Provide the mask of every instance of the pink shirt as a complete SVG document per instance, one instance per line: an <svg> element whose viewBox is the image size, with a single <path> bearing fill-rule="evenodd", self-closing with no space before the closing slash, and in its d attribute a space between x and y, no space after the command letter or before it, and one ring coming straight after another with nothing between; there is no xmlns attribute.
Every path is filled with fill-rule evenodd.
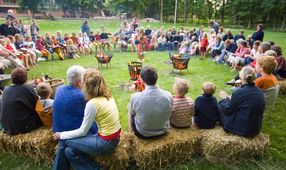
<svg viewBox="0 0 286 170"><path fill-rule="evenodd" d="M250 54L251 52L249 48L238 48L235 53L234 55L237 57L239 57L244 58L246 54Z"/></svg>

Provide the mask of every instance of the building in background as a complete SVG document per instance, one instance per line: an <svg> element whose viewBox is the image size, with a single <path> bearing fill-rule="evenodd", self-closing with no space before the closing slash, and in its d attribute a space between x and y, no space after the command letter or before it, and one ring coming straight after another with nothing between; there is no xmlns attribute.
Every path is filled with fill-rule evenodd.
<svg viewBox="0 0 286 170"><path fill-rule="evenodd" d="M15 0L0 0L0 13L8 13L6 12L10 9L13 10L14 14L18 13L17 12L17 9L21 8L20 7L17 1Z"/></svg>

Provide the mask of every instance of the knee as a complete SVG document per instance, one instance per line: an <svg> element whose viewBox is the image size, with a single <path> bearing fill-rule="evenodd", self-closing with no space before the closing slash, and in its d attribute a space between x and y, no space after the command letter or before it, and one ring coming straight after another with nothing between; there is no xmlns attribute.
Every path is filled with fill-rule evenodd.
<svg viewBox="0 0 286 170"><path fill-rule="evenodd" d="M66 147L65 150L65 154L66 156L69 160L75 158L77 156L75 152L74 153L74 149L70 147Z"/></svg>

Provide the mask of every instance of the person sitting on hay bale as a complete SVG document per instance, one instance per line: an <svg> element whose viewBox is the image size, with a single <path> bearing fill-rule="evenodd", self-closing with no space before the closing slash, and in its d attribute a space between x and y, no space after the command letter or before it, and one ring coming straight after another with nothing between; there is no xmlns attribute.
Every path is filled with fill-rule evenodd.
<svg viewBox="0 0 286 170"><path fill-rule="evenodd" d="M52 119L53 105L53 101L50 97L52 93L52 90L50 85L46 83L39 83L36 89L37 93L38 94L40 98L37 102L36 106L36 110L40 118L44 125L50 128L52 127Z"/></svg>
<svg viewBox="0 0 286 170"><path fill-rule="evenodd" d="M239 136L253 137L259 134L262 124L262 119L265 106L264 94L262 90L255 86L254 82L255 78L255 70L249 66L245 66L240 72L240 78L242 82L242 87L238 89L232 93L231 98L223 91L220 92L220 97L223 99L219 102L222 112L220 119L221 124L222 124L225 131L232 133Z"/></svg>
<svg viewBox="0 0 286 170"><path fill-rule="evenodd" d="M256 86L264 91L265 103L267 108L271 107L273 106L275 101L278 96L279 92L279 84L277 79L272 73L275 69L277 65L277 62L274 56L273 55L277 56L276 55L275 51L271 50L267 50L265 54L267 55L268 54L272 56L263 56L262 56L257 59L256 68L255 68L257 73L261 74L261 77L260 77L255 80L255 84Z"/></svg>
<svg viewBox="0 0 286 170"><path fill-rule="evenodd" d="M275 45L271 47L272 50L276 52L277 56L276 58L278 66L277 64L277 66L274 72L274 74L277 78L279 80L285 80L286 78L286 63L285 59L282 54L282 50L281 47Z"/></svg>
<svg viewBox="0 0 286 170"><path fill-rule="evenodd" d="M70 67L67 71L67 79L68 85L64 85L57 88L54 99L53 112L53 132L60 132L78 129L81 125L84 115L84 111L86 104L86 100L84 94L81 90L82 85L82 76L85 70L83 67L77 65ZM62 164L66 164L65 159L61 160L58 158L62 158L66 155L62 143L60 143L57 151L56 156L54 163L54 169L61 169ZM94 134L98 131L95 123L90 130L90 134Z"/></svg>
<svg viewBox="0 0 286 170"><path fill-rule="evenodd" d="M36 92L32 86L25 84L28 79L27 71L23 68L18 67L13 70L11 74L11 78L13 85L5 88L2 97L1 121L2 126L4 130L4 133L11 135L15 135L23 133L27 133L40 127L42 123L38 115L35 110L36 103L38 99Z"/></svg>
<svg viewBox="0 0 286 170"><path fill-rule="evenodd" d="M75 169L100 169L99 164L93 161L93 159L89 156L99 156L111 154L116 148L119 142L120 137L121 129L118 110L114 99L111 94L110 90L108 89L107 84L103 76L99 71L94 69L90 69L85 72L83 76L83 90L88 101L85 108L84 117L83 121L80 128L70 131L58 132L53 135L55 141L60 139L65 151L65 155L70 163L74 166ZM97 135L88 135L88 132L92 125L96 121L99 128ZM69 164L64 164L61 162L62 167L56 167L59 169L65 169ZM64 158L59 158L60 160Z"/></svg>
<svg viewBox="0 0 286 170"><path fill-rule="evenodd" d="M214 128L219 118L219 109L217 101L215 97L213 96L216 90L216 87L214 83L210 82L204 82L202 86L203 95L196 98L195 102L195 106L194 110L195 110L194 118L194 122L195 126L201 129L210 129Z"/></svg>
<svg viewBox="0 0 286 170"><path fill-rule="evenodd" d="M171 114L173 102L170 93L159 88L156 84L158 77L157 72L155 68L149 66L145 66L141 71L140 75L144 83L146 88L143 92L135 93L131 96L128 114L129 130L134 132L137 137L144 138L153 138L159 136L161 136L165 134L167 130L167 125L169 121Z"/></svg>
<svg viewBox="0 0 286 170"><path fill-rule="evenodd" d="M187 92L188 93L190 86L188 80L184 79L176 78L173 87L173 91L175 94L175 96L173 98L173 105L172 114L170 119L170 123L172 127L177 128L186 128L191 126L193 113L194 113L194 104L193 100L189 97L186 97Z"/></svg>

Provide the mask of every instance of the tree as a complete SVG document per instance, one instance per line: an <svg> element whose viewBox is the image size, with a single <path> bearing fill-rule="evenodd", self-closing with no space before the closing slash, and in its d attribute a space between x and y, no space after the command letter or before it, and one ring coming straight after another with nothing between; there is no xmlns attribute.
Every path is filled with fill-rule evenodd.
<svg viewBox="0 0 286 170"><path fill-rule="evenodd" d="M46 1L42 0L20 0L20 5L22 9L26 9L31 11L33 18L36 11L37 13L40 4Z"/></svg>

